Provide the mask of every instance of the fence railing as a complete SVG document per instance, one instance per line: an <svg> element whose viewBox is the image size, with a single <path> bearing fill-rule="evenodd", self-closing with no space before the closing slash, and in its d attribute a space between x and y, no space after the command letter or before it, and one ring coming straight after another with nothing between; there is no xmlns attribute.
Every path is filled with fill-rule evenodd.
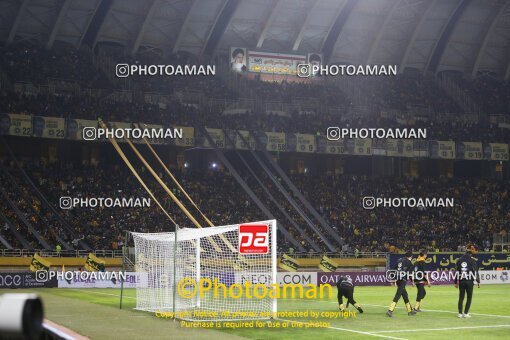
<svg viewBox="0 0 510 340"><path fill-rule="evenodd" d="M55 250L47 251L49 250L38 250L16 249L0 249L0 257L28 257L33 256L34 253L37 253L43 257L87 257L91 251L95 256L99 257L110 258L121 258L123 255L122 250L97 250L93 251L81 250L63 250L58 252Z"/></svg>
<svg viewBox="0 0 510 340"><path fill-rule="evenodd" d="M315 258L319 257L326 256L334 258L385 258L388 253L384 252L360 252L356 253L352 252L327 252L323 253L311 252L296 252L290 255L288 252L278 253L279 257L285 254L297 259L302 258Z"/></svg>

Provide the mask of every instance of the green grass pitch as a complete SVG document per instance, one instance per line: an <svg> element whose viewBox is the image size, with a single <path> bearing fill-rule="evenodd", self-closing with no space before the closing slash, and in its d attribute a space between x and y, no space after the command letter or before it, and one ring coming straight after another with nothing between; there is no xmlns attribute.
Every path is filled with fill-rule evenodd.
<svg viewBox="0 0 510 340"><path fill-rule="evenodd" d="M395 287L355 287L355 298L363 307L366 312L347 319L293 319L300 322L319 321L331 323L329 328L269 328L266 322L264 328L252 329L216 329L212 330L185 328L181 327L179 321L157 318L151 314L133 310L135 303L135 293L133 289L125 290L123 310L119 310L119 289L60 289L0 290L0 294L18 292L36 292L42 297L47 318L93 339L201 339L217 337L221 339L247 338L252 339L353 339L454 339L510 339L510 285L487 285L475 289L470 319L458 319L456 309L458 291L452 286L433 286L427 290L427 295L422 306L423 312L413 317L408 316L403 307L403 302L399 302L392 319L384 315L395 291ZM278 311L337 311L337 303L334 299L315 300L283 299L278 302ZM413 304L416 293L415 287L407 287Z"/></svg>

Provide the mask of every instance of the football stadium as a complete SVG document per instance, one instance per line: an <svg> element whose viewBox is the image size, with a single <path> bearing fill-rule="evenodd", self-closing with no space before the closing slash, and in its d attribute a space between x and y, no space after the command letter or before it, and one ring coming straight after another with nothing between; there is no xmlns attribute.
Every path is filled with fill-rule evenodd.
<svg viewBox="0 0 510 340"><path fill-rule="evenodd" d="M510 0L0 0L0 339L294 339L508 339L510 334Z"/></svg>

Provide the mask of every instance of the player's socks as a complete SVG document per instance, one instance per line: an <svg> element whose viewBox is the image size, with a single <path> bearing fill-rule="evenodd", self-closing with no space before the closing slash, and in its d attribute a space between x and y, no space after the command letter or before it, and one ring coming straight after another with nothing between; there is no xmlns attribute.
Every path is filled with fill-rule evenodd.
<svg viewBox="0 0 510 340"><path fill-rule="evenodd" d="M415 312L416 311L420 311L420 307L421 303L420 301L416 301L416 303L414 307Z"/></svg>
<svg viewBox="0 0 510 340"><path fill-rule="evenodd" d="M408 313L412 311L412 309L410 304L409 302L405 304L406 309Z"/></svg>
<svg viewBox="0 0 510 340"><path fill-rule="evenodd" d="M362 313L364 312L360 305L357 303L353 305L355 306L354 307L360 312L358 313Z"/></svg>
<svg viewBox="0 0 510 340"><path fill-rule="evenodd" d="M393 312L395 308L397 303L396 302L392 302L389 307L388 310L391 312Z"/></svg>
<svg viewBox="0 0 510 340"><path fill-rule="evenodd" d="M414 316L416 313L416 311L412 310L412 308L410 304L411 303L406 303L406 309L408 313L409 316Z"/></svg>
<svg viewBox="0 0 510 340"><path fill-rule="evenodd" d="M342 311L342 313L345 309L345 305L344 304L340 304L339 307L340 311Z"/></svg>

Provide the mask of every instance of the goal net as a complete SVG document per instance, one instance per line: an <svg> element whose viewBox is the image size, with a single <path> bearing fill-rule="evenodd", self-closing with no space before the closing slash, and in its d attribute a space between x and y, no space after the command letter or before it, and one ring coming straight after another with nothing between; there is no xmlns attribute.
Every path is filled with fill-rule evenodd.
<svg viewBox="0 0 510 340"><path fill-rule="evenodd" d="M173 312L176 317L183 320L200 321L210 320L219 321L253 319L269 319L277 310L276 299L271 297L269 293L276 281L276 220L265 221L198 229L194 228L185 228L169 233L132 233L135 246L135 269L137 273L136 294L136 309L152 312Z"/></svg>

